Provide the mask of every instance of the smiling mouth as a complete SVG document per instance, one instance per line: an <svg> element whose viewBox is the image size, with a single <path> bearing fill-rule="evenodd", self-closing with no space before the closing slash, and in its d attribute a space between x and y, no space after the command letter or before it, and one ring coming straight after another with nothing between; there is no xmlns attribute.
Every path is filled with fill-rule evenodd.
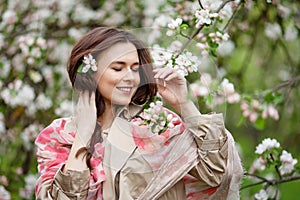
<svg viewBox="0 0 300 200"><path fill-rule="evenodd" d="M128 93L127 94L131 93L132 89L132 87L118 87L116 88L124 93Z"/></svg>

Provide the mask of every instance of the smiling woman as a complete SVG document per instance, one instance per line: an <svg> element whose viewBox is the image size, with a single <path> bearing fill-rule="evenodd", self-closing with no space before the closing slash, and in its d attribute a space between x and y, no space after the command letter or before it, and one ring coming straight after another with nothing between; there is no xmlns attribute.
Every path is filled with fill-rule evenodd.
<svg viewBox="0 0 300 200"><path fill-rule="evenodd" d="M152 70L150 54L143 44L131 34L122 30L111 28L101 27L93 30L84 35L75 45L70 56L68 66L69 78L75 90L80 92L75 115L68 118L57 119L40 133L36 140L39 176L36 191L37 199L119 199L123 200L138 199L142 200L153 199L222 199L226 198L233 199L239 199L238 188L242 174L240 161L231 135L224 127L222 114L203 115L187 97L186 79L174 69L166 68ZM150 124L144 123L150 109L156 109L156 107L146 108L158 91L164 100L171 106L175 112L160 106L158 115L153 115L154 120L163 114L171 122L172 126L168 126L159 133L153 131Z"/></svg>
<svg viewBox="0 0 300 200"><path fill-rule="evenodd" d="M113 104L122 105L128 105L131 101L131 99L137 90L140 83L139 64L139 59L138 54L136 48L133 44L129 43L118 43L109 48L109 49L99 56L98 62L99 72L95 75L98 80L98 86L100 93L104 99L106 106ZM116 55L120 55L120 56L116 58Z"/></svg>

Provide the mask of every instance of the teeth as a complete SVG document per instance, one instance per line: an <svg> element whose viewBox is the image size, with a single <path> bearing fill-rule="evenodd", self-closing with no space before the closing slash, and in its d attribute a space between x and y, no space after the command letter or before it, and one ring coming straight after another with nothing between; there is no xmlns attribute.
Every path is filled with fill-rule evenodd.
<svg viewBox="0 0 300 200"><path fill-rule="evenodd" d="M119 88L119 90L127 92L130 92L131 90L131 88Z"/></svg>

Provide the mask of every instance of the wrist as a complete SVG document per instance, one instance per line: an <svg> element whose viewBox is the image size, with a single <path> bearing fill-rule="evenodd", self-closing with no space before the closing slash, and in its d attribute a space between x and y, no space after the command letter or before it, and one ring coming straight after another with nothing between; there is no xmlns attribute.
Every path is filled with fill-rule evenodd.
<svg viewBox="0 0 300 200"><path fill-rule="evenodd" d="M198 109L195 105L191 100L187 100L183 102L182 102L176 106L175 110L180 114L183 119L187 117L201 115L200 111Z"/></svg>

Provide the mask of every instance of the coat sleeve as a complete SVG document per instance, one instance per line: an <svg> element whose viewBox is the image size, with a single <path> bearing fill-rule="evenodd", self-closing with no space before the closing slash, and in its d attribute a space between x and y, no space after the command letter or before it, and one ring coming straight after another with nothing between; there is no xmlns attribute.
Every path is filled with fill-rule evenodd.
<svg viewBox="0 0 300 200"><path fill-rule="evenodd" d="M35 141L39 176L36 187L36 199L47 200L53 200L57 199L61 200L76 199L85 199L88 191L90 174L89 170L83 171L76 171L68 170L65 174L61 170L65 163L68 157L71 145L73 141L74 135L71 134L64 131L64 127L66 122L64 119L56 120L49 126L42 131L38 136Z"/></svg>
<svg viewBox="0 0 300 200"><path fill-rule="evenodd" d="M190 117L184 119L187 129L193 134L197 147L199 162L190 172L190 174L205 184L211 187L219 186L225 173L227 164L228 150L228 144L226 130L224 126L223 118L222 114L205 114L207 115L202 115Z"/></svg>

